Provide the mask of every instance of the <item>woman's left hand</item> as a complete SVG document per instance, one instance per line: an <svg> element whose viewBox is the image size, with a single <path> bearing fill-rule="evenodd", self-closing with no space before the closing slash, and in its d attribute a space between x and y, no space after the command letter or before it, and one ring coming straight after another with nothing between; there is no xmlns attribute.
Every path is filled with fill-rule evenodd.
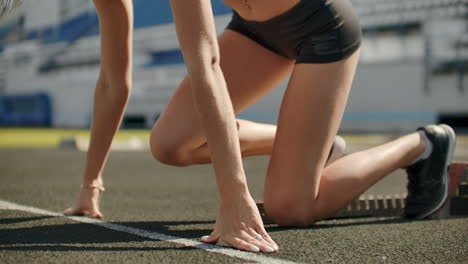
<svg viewBox="0 0 468 264"><path fill-rule="evenodd" d="M248 197L237 199L233 199L227 203L222 203L219 211L214 230L209 236L205 236L201 238L201 241L208 243L222 242L227 245L239 249L254 252L258 252L273 253L278 251L278 247L265 230L262 220L257 207L250 195L244 195Z"/></svg>

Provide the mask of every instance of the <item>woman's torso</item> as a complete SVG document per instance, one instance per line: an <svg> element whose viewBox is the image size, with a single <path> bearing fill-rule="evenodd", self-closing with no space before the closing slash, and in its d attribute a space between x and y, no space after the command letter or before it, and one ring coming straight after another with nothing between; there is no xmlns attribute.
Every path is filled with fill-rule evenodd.
<svg viewBox="0 0 468 264"><path fill-rule="evenodd" d="M224 0L225 4L233 9L243 18L250 21L265 21L277 16L285 12L295 6L300 0ZM309 0L312 1L317 1L315 0Z"/></svg>

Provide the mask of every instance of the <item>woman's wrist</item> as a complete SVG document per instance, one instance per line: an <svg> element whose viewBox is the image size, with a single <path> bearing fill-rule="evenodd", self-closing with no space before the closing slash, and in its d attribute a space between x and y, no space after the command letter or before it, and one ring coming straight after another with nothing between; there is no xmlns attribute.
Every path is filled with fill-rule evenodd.
<svg viewBox="0 0 468 264"><path fill-rule="evenodd" d="M242 200L252 199L251 198L251 197L247 183L244 181L230 181L232 182L221 184L219 185L220 199L222 204L228 204L237 203Z"/></svg>

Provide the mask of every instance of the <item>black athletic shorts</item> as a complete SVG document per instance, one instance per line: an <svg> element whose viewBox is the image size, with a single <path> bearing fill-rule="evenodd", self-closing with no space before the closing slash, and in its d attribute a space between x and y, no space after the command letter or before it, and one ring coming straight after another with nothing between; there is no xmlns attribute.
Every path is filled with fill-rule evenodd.
<svg viewBox="0 0 468 264"><path fill-rule="evenodd" d="M232 20L226 28L236 31L248 37L264 47L276 53L291 59L296 60L296 63L325 63L339 61L351 55L360 47L362 34L360 25L351 5L350 0L300 0L300 2L286 12L271 19L259 22L255 21L248 21L239 16L236 12L233 13Z"/></svg>

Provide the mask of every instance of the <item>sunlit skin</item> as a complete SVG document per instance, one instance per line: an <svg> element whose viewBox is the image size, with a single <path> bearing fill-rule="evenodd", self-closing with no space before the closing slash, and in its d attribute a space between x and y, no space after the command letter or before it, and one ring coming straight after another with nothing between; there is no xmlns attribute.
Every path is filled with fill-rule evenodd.
<svg viewBox="0 0 468 264"><path fill-rule="evenodd" d="M414 133L373 149L349 155L327 166L325 164L333 141L341 121L359 57L359 51L341 61L323 64L300 64L269 51L239 33L227 30L217 38L210 0L171 0L178 37L189 74L182 82L152 131L151 150L155 158L165 163L180 166L213 162L221 201L214 229L211 235L201 238L205 242L222 241L231 247L254 252L276 252L278 247L265 230L256 206L249 192L241 157L255 155L271 155L265 186L264 202L268 215L282 226L305 226L331 215L390 172L407 165L424 151L424 143L419 134ZM66 210L66 214L86 213L93 217L102 217L99 207L100 188L102 184L102 170L108 155L111 142L121 121L131 88L131 72L132 2L123 0L95 0L100 20L102 47L102 68L96 90L91 143L83 176L83 186L75 206ZM234 114L245 108L274 88L287 76L291 76L281 108L277 126L236 119ZM225 2L248 20L262 21L281 14L296 4L298 0L232 0Z"/></svg>
<svg viewBox="0 0 468 264"><path fill-rule="evenodd" d="M101 68L95 92L90 144L86 160L85 168L82 179L82 186L77 200L74 206L63 212L71 215L77 214L98 218L103 218L99 208L99 202L103 189L102 172L110 150L111 143L119 127L130 95L132 75L132 45L133 23L133 5L131 0L94 0L99 17L101 37Z"/></svg>
<svg viewBox="0 0 468 264"><path fill-rule="evenodd" d="M189 73L179 87L153 129L151 139L151 149L155 158L166 164L181 166L213 162L221 203L213 232L201 241L212 243L221 241L232 247L253 252L276 252L278 247L265 230L258 211L248 189L241 161L241 156L260 155L271 155L264 191L264 202L268 215L277 223L283 226L305 226L332 215L379 180L393 171L409 164L424 151L424 142L419 134L414 133L379 147L353 154L325 166L330 149L343 115L358 61L359 51L342 61L322 64L300 64L267 50L248 38L234 31L226 30L217 38L215 34L213 17L209 0L186 1L182 0L171 0L179 39ZM240 112L274 88L287 76L291 76L282 104L277 127L243 120L235 119L234 113ZM260 21L277 16L297 4L298 0L262 0L240 1L231 0L226 3L248 20Z"/></svg>

